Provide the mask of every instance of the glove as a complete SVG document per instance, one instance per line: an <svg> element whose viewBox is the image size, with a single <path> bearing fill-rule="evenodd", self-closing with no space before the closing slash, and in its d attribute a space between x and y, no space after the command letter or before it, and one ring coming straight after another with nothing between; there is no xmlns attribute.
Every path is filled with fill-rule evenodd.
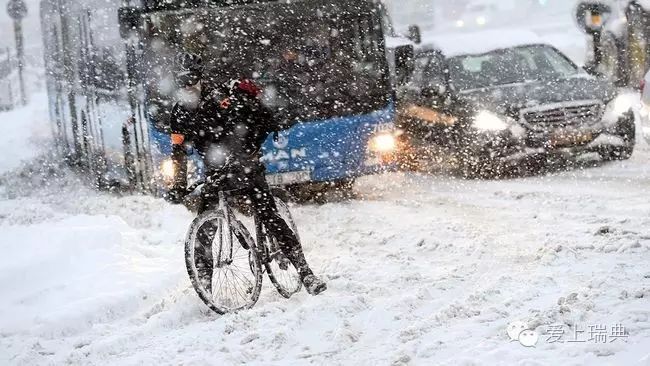
<svg viewBox="0 0 650 366"><path fill-rule="evenodd" d="M257 86L252 80L246 79L233 79L226 83L222 85L222 89L226 91L229 96L235 96L239 94L244 95L250 98L258 98L262 93L262 89Z"/></svg>
<svg viewBox="0 0 650 366"><path fill-rule="evenodd" d="M172 188L164 194L164 198L169 202L173 204L181 204L186 194L186 192L180 189L176 188Z"/></svg>

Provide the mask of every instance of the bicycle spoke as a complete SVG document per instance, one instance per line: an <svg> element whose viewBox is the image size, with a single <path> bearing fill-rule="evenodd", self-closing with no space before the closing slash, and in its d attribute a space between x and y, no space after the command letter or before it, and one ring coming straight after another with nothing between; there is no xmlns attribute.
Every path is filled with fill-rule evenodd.
<svg viewBox="0 0 650 366"><path fill-rule="evenodd" d="M250 273L254 276L254 271L248 266L244 267L238 262L246 262L250 261L248 251L242 251L239 247L234 253L239 255L233 256L233 262L221 269L217 271L219 274L217 278L219 282L219 289L217 293L218 296L213 300L216 302L222 301L228 307L238 308L247 304L250 299L251 292L254 287L254 280L245 274ZM222 249L220 254L225 255L224 250ZM241 288L243 286L246 288Z"/></svg>
<svg viewBox="0 0 650 366"><path fill-rule="evenodd" d="M243 239L238 239L238 244L239 244L236 249L234 253L232 254L233 258L234 258L239 251L243 248L242 243ZM247 250L246 252L248 252Z"/></svg>
<svg viewBox="0 0 650 366"><path fill-rule="evenodd" d="M217 293L216 293L218 297L217 298L222 294L222 286L223 284L221 280L221 271L218 271L219 275L218 274L218 278L220 281L218 282L219 286ZM215 296L214 289L215 285L213 285L212 296L214 302L214 294Z"/></svg>
<svg viewBox="0 0 650 366"><path fill-rule="evenodd" d="M239 303L238 299L241 298L245 303L245 297L241 295L240 290L239 292L239 287L237 279L234 275L232 269L228 269L231 273L230 277L232 281L233 287L232 286L232 291L235 301L236 299L237 307L241 306L239 304Z"/></svg>
<svg viewBox="0 0 650 366"><path fill-rule="evenodd" d="M223 277L222 280L220 284L219 292L219 296L213 301L219 302L223 299L227 297L227 288L228 290L227 281L227 277L225 273L223 273L220 269L220 275L224 276Z"/></svg>
<svg viewBox="0 0 650 366"><path fill-rule="evenodd" d="M231 295L232 295L231 299L232 299L235 305L233 306L239 307L238 294L238 287L236 284L236 280L233 275L232 277L232 272L233 271L228 268L227 267L226 272L226 273L231 272L229 284L231 284L230 289Z"/></svg>
<svg viewBox="0 0 650 366"><path fill-rule="evenodd" d="M241 277L239 276L231 269L231 273L238 279L243 282L244 282L245 285L248 286L252 287L253 283L247 278L243 275Z"/></svg>
<svg viewBox="0 0 650 366"><path fill-rule="evenodd" d="M227 278L225 274L220 270L219 271L219 276L221 279L221 281L219 287L219 294L222 295L224 294L227 288L227 284L225 283L227 280ZM222 276L223 274L223 278Z"/></svg>
<svg viewBox="0 0 650 366"><path fill-rule="evenodd" d="M224 270L225 284L225 300L230 300L232 299L232 289L230 285L230 280L228 279L228 275L227 270ZM226 302L227 305L232 306L230 303L229 305L227 301Z"/></svg>
<svg viewBox="0 0 650 366"><path fill-rule="evenodd" d="M245 261L248 261L249 256L248 255L249 252L247 251L242 254L236 257L233 257L233 264L235 259L241 259Z"/></svg>
<svg viewBox="0 0 650 366"><path fill-rule="evenodd" d="M233 263L232 266L240 270L241 271L245 272L247 271L252 272L250 266L243 267L239 265ZM249 258L244 258L247 259Z"/></svg>
<svg viewBox="0 0 650 366"><path fill-rule="evenodd" d="M252 281L245 276L240 274L239 276L234 270L232 272L235 277L239 280L243 282L243 284L249 287L253 287L253 285Z"/></svg>
<svg viewBox="0 0 650 366"><path fill-rule="evenodd" d="M239 279L232 269L229 269L232 275L233 281L234 285L235 284L239 281L241 281L241 279ZM240 286L235 286L235 291L241 296L242 300L246 301L246 296L240 292L239 287ZM246 285L245 282L244 285Z"/></svg>

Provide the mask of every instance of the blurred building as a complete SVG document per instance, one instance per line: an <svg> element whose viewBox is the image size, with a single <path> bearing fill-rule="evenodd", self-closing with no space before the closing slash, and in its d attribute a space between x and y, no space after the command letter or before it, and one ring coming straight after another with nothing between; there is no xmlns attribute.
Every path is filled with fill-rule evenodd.
<svg viewBox="0 0 650 366"><path fill-rule="evenodd" d="M394 22L396 30L403 32L410 24L418 24L423 31L437 30L441 31L456 30L467 30L486 27L517 25L540 21L541 19L545 21L560 18L571 18L577 0L428 0L385 0Z"/></svg>

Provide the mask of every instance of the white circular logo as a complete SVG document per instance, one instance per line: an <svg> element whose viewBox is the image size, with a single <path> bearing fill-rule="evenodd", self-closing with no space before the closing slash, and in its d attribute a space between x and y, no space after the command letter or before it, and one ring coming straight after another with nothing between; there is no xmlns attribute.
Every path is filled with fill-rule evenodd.
<svg viewBox="0 0 650 366"><path fill-rule="evenodd" d="M539 335L536 331L528 329L527 324L522 321L515 321L508 324L506 331L511 341L518 341L522 345L526 347L534 347L537 343L539 339Z"/></svg>
<svg viewBox="0 0 650 366"><path fill-rule="evenodd" d="M275 137L273 140L273 145L278 149L283 149L287 147L289 143L289 140L287 136L283 135L278 135L276 139Z"/></svg>
<svg viewBox="0 0 650 366"><path fill-rule="evenodd" d="M519 336L519 341L523 346L528 347L533 347L537 344L539 337L538 333L536 331L530 330L524 330Z"/></svg>
<svg viewBox="0 0 650 366"><path fill-rule="evenodd" d="M515 321L510 323L507 327L507 333L511 340L513 341L517 341L519 340L519 336L523 331L527 330L527 324L521 321Z"/></svg>

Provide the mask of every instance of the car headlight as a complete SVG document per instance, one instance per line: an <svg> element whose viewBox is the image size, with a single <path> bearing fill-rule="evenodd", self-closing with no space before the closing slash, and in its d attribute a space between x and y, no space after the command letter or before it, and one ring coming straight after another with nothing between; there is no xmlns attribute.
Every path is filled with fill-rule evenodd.
<svg viewBox="0 0 650 366"><path fill-rule="evenodd" d="M397 138L395 134L391 133L383 132L385 133L380 133L372 137L369 142L369 147L372 152L381 153L387 153L394 152L397 148Z"/></svg>
<svg viewBox="0 0 650 366"><path fill-rule="evenodd" d="M160 170L163 177L166 180L172 181L174 179L175 173L175 169L174 162L170 159L166 159L161 165Z"/></svg>
<svg viewBox="0 0 650 366"><path fill-rule="evenodd" d="M618 95L610 104L612 110L617 116L621 116L627 112L632 108L634 103L629 95Z"/></svg>
<svg viewBox="0 0 650 366"><path fill-rule="evenodd" d="M632 94L621 94L612 100L606 105L604 113L601 122L606 129L613 128L619 123L620 119L624 117L627 112L634 108L636 103L635 99L638 98L638 94L636 97Z"/></svg>
<svg viewBox="0 0 650 366"><path fill-rule="evenodd" d="M479 112L474 118L473 123L473 127L481 131L502 131L508 129L508 125L505 120L505 119L491 112L483 110Z"/></svg>

